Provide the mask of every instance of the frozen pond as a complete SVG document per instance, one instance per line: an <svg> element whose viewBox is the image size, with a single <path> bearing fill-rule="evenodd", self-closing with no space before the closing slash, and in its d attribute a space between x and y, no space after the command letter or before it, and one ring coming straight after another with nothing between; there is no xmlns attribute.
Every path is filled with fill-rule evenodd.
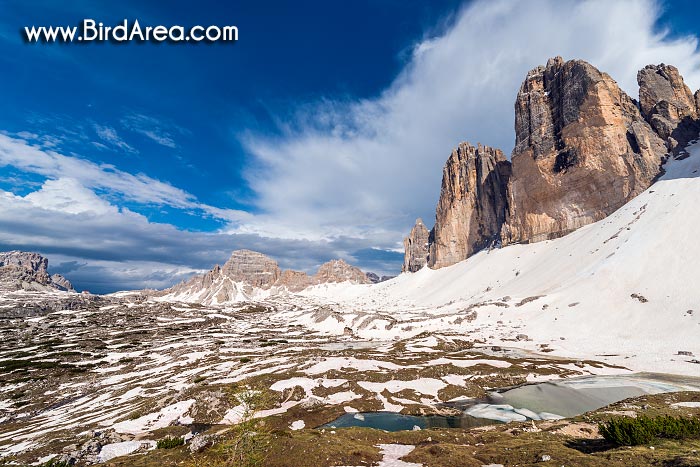
<svg viewBox="0 0 700 467"><path fill-rule="evenodd" d="M463 409L462 416L413 416L390 412L378 412L355 414L346 414L323 426L336 428L351 427L365 427L393 431L442 427L447 428L468 428L501 422L553 419L572 417L628 398L651 394L682 391L700 391L700 378L682 377L658 374L639 374L627 376L594 376L524 385L503 391L491 393L488 398L481 400L472 399L453 403L449 405Z"/></svg>

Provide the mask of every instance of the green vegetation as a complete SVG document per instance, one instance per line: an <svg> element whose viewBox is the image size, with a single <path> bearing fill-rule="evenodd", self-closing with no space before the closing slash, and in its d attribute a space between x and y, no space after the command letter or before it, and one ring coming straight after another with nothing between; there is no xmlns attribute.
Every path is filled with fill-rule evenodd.
<svg viewBox="0 0 700 467"><path fill-rule="evenodd" d="M157 441L157 449L169 449L184 445L184 438L180 437L167 437Z"/></svg>
<svg viewBox="0 0 700 467"><path fill-rule="evenodd" d="M39 467L70 467L71 463L70 465L67 461L60 461L54 458L40 465L42 466Z"/></svg>
<svg viewBox="0 0 700 467"><path fill-rule="evenodd" d="M240 363L247 363L251 362L251 359L248 357L243 357L239 359Z"/></svg>
<svg viewBox="0 0 700 467"><path fill-rule="evenodd" d="M688 439L700 439L700 419L668 416L651 417L641 416L636 418L627 417L614 419L599 424L599 431L606 440L618 446L631 446L647 444L658 438L681 440Z"/></svg>

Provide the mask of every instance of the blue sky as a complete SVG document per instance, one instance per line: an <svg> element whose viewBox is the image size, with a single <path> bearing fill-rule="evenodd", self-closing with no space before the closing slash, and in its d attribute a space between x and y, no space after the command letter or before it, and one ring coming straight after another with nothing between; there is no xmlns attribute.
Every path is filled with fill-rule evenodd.
<svg viewBox="0 0 700 467"><path fill-rule="evenodd" d="M326 260L340 256L364 269L387 274L400 270L402 237L419 215L432 224L443 162L461 139L512 150L513 100L526 71L554 55L585 59L612 75L634 98L636 69L660 61L677 65L693 89L700 86L697 8L693 1L578 2L535 0L531 2L386 0L347 2L322 1L158 2L64 2L3 0L0 4L0 103L0 248L36 250L49 256L53 271L64 273L80 287L100 292L127 288L162 287L225 260L234 248L252 248L272 255L285 267L311 271ZM26 44L19 31L29 25L76 25L85 17L115 25L125 18L153 25L237 25L240 39L236 44Z"/></svg>

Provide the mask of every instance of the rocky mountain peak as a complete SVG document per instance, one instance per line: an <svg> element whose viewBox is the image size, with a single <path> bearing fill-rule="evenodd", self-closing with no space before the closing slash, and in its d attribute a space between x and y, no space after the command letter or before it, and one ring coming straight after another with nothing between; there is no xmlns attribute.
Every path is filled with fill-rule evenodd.
<svg viewBox="0 0 700 467"><path fill-rule="evenodd" d="M221 269L221 273L236 282L244 282L256 287L265 289L271 287L280 279L281 271L276 261L269 257L261 253L249 250L243 249L234 251L231 256Z"/></svg>
<svg viewBox="0 0 700 467"><path fill-rule="evenodd" d="M49 290L53 289L65 291L72 291L74 286L65 278L59 274L49 275L48 270L48 259L37 253L16 251L0 252L0 288L7 290L18 290L22 289L35 290Z"/></svg>
<svg viewBox="0 0 700 467"><path fill-rule="evenodd" d="M667 142L669 149L673 149L679 145L684 146L691 139L695 138L700 130L696 121L700 115L700 108L696 99L700 96L696 91L695 97L684 81L676 67L662 63L658 65L649 65L638 72L637 79L639 86L640 109L644 117L659 135Z"/></svg>
<svg viewBox="0 0 700 467"><path fill-rule="evenodd" d="M414 272L419 270L427 264L428 260L429 242L430 232L424 224L421 218L418 218L415 223L408 236L403 241L405 253L404 259L404 263L402 267L402 272Z"/></svg>
<svg viewBox="0 0 700 467"><path fill-rule="evenodd" d="M564 235L582 226L603 218L646 189L658 174L666 149L663 141L641 115L634 100L624 93L611 77L583 60L566 61L557 57L549 60L546 67L537 67L528 74L517 95L515 107L516 144L512 156L512 176L509 191L509 213L501 234L503 244L538 241Z"/></svg>
<svg viewBox="0 0 700 467"><path fill-rule="evenodd" d="M464 141L455 148L444 166L440 196L436 210L436 220L431 236L428 263L430 267L437 268L453 264L466 258L475 252L499 240L499 234L507 213L507 188L511 174L511 164L504 156L501 150L482 145L473 146Z"/></svg>

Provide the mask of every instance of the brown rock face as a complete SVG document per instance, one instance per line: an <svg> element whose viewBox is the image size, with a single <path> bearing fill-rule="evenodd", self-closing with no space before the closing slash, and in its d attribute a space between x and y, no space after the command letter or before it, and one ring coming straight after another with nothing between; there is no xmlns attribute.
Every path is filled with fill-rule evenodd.
<svg viewBox="0 0 700 467"><path fill-rule="evenodd" d="M314 277L315 282L320 284L327 283L335 283L348 281L359 284L366 284L370 282L366 275L358 268L350 265L340 258L336 260L332 260L320 266Z"/></svg>
<svg viewBox="0 0 700 467"><path fill-rule="evenodd" d="M281 271L276 262L271 258L261 253L249 250L235 250L222 268L221 273L234 281L240 282L244 282L255 287L266 289L272 286L280 279Z"/></svg>
<svg viewBox="0 0 700 467"><path fill-rule="evenodd" d="M699 117L700 117L700 89L695 92L694 96L696 107L696 111Z"/></svg>
<svg viewBox="0 0 700 467"><path fill-rule="evenodd" d="M515 106L516 143L513 154L508 218L501 232L503 244L539 241L564 235L582 226L602 219L647 188L659 173L663 155L667 152L664 143L642 117L633 100L622 91L611 77L581 60L564 61L558 57L549 60L546 67L538 67L529 72L519 91Z"/></svg>
<svg viewBox="0 0 700 467"><path fill-rule="evenodd" d="M511 165L500 150L480 145L475 147L467 143L461 143L452 153L444 166L441 192L436 211L436 220L429 250L429 267L436 268L447 266L463 260L475 252L499 240L499 234L508 210L507 199L507 189L511 173Z"/></svg>
<svg viewBox="0 0 700 467"><path fill-rule="evenodd" d="M658 65L649 65L638 72L637 79L640 88L639 92L641 113L654 129L668 144L670 150L680 144L684 145L697 134L698 129L691 123L698 118L698 106L695 97L685 83L677 68L669 65L662 64ZM694 128L686 128L690 125Z"/></svg>
<svg viewBox="0 0 700 467"><path fill-rule="evenodd" d="M429 247L428 247L430 232L423 223L422 219L419 218L410 232L409 236L405 238L403 242L405 251L404 262L402 268L402 272L415 272L421 269L427 264Z"/></svg>

